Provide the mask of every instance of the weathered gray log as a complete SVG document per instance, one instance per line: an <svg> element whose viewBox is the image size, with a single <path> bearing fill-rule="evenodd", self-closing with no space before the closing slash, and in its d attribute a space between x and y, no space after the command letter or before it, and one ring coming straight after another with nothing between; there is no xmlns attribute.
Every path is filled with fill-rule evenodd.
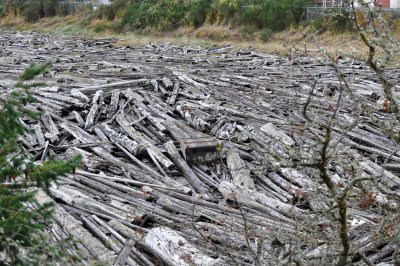
<svg viewBox="0 0 400 266"><path fill-rule="evenodd" d="M151 230L150 231L145 238L145 242L152 252L163 259L163 261L167 263L167 265L185 265L189 266L193 264L198 265L204 266L211 265L223 265L223 261L219 259L214 259L210 257L205 254L200 250L190 243L177 232L168 228L162 227L158 227Z"/></svg>
<svg viewBox="0 0 400 266"><path fill-rule="evenodd" d="M108 119L112 118L115 114L117 112L119 100L120 98L120 90L116 89L112 91L110 104L108 105L107 116Z"/></svg>
<svg viewBox="0 0 400 266"><path fill-rule="evenodd" d="M185 139L190 138L190 135L185 132L180 128L172 121L164 121L163 123L164 125L167 129L170 134L176 141L180 141L181 139Z"/></svg>
<svg viewBox="0 0 400 266"><path fill-rule="evenodd" d="M127 262L132 249L133 248L135 243L133 239L127 239L124 244L124 245L123 249L119 252L117 259L114 264L115 265L125 265ZM132 265L136 265L136 262L135 264Z"/></svg>
<svg viewBox="0 0 400 266"><path fill-rule="evenodd" d="M92 101L93 105L95 103L99 104L100 108L103 104L104 92L102 90L98 90L93 97Z"/></svg>
<svg viewBox="0 0 400 266"><path fill-rule="evenodd" d="M131 222L135 220L135 217L131 216L130 214L123 211L117 209L108 205L103 204L94 200L80 191L71 187L65 186L61 186L57 189L51 189L52 194L57 198L63 201L71 206L79 206L87 209L96 211L107 215L113 217L117 219L129 221Z"/></svg>
<svg viewBox="0 0 400 266"><path fill-rule="evenodd" d="M78 100L74 98L56 93L42 92L38 92L37 94L43 97L58 101L62 103L67 103L77 107L84 107L85 105L85 104Z"/></svg>
<svg viewBox="0 0 400 266"><path fill-rule="evenodd" d="M77 98L82 101L89 103L90 101L90 99L84 94L80 91L76 89L72 89L70 92L70 93L73 97Z"/></svg>
<svg viewBox="0 0 400 266"><path fill-rule="evenodd" d="M35 99L42 105L44 105L54 110L54 111L59 113L72 105L68 104L50 99L43 97L35 95Z"/></svg>
<svg viewBox="0 0 400 266"><path fill-rule="evenodd" d="M35 132L37 140L38 140L39 145L43 147L44 146L46 142L45 139L40 123L39 123L35 125L34 124L33 128Z"/></svg>
<svg viewBox="0 0 400 266"><path fill-rule="evenodd" d="M138 79L136 80L125 81L112 83L107 84L90 86L88 87L80 88L79 91L86 93L90 93L94 91L96 91L100 89L107 89L115 87L120 87L128 85L132 85L146 83L149 81L146 79Z"/></svg>
<svg viewBox="0 0 400 266"><path fill-rule="evenodd" d="M210 129L210 124L200 117L194 114L192 110L188 107L180 103L179 102L176 106L176 110L181 116L183 118L191 125L196 129L200 131L206 131Z"/></svg>
<svg viewBox="0 0 400 266"><path fill-rule="evenodd" d="M256 188L254 182L250 176L250 171L247 167L245 163L240 157L239 153L233 150L229 150L228 149L226 158L227 162L227 165L229 169L235 185L237 185L242 186L246 188L252 189Z"/></svg>
<svg viewBox="0 0 400 266"><path fill-rule="evenodd" d="M121 134L119 134L106 124L104 123L103 123L96 126L101 129L102 133L103 132L108 136L111 141L119 144L128 150L135 155L142 154L145 148L137 142L130 139L126 136Z"/></svg>
<svg viewBox="0 0 400 266"><path fill-rule="evenodd" d="M108 223L112 228L118 232L123 236L126 238L133 239L140 242L144 239L145 235L146 232L143 230L135 230L123 224L118 221L114 220L110 220Z"/></svg>
<svg viewBox="0 0 400 266"><path fill-rule="evenodd" d="M239 204L244 204L251 207L264 209L272 215L282 218L281 216L276 213L277 212L281 213L287 217L291 217L295 215L299 218L304 218L306 212L294 206L269 197L265 195L254 190L248 189L223 181L220 184L219 189L226 199L237 200ZM268 208L271 211L267 211ZM265 207L261 207L261 205Z"/></svg>
<svg viewBox="0 0 400 266"><path fill-rule="evenodd" d="M294 140L292 139L281 130L279 129L271 123L267 123L260 128L261 131L276 139L280 141L286 145L291 146L295 144Z"/></svg>
<svg viewBox="0 0 400 266"><path fill-rule="evenodd" d="M117 232L109 225L97 217L93 215L92 214L92 218L97 222L104 227L122 243L124 243L126 239ZM139 252L136 248L132 246L131 248L131 252L146 266L154 266L154 264L145 256Z"/></svg>
<svg viewBox="0 0 400 266"><path fill-rule="evenodd" d="M77 111L74 111L72 112L74 116L76 121L79 125L79 126L83 127L85 123L85 122L82 117Z"/></svg>
<svg viewBox="0 0 400 266"><path fill-rule="evenodd" d="M157 80L153 79L150 81L150 82L153 88L154 92L158 92L159 90L159 86Z"/></svg>
<svg viewBox="0 0 400 266"><path fill-rule="evenodd" d="M92 100L92 106L89 111L88 115L87 115L84 128L87 129L89 129L93 127L95 121L94 121L97 115L99 110L103 104L103 96L104 92L100 90L96 92L95 95Z"/></svg>
<svg viewBox="0 0 400 266"><path fill-rule="evenodd" d="M43 113L41 117L41 119L48 131L48 133L45 133L45 137L51 141L51 142L55 142L58 141L60 132L59 131L57 127L51 117L48 113Z"/></svg>
<svg viewBox="0 0 400 266"><path fill-rule="evenodd" d="M162 132L166 132L166 128L162 125L162 120L156 117L155 117L147 111L145 107L141 104L138 106L137 107L138 111L144 116L146 117L146 119L150 121L156 128Z"/></svg>
<svg viewBox="0 0 400 266"><path fill-rule="evenodd" d="M91 221L86 217L82 215L81 218L82 221L85 225L92 233L93 234L102 241L107 248L115 252L118 252L120 249L120 247L110 238L101 230L98 227L98 226Z"/></svg>
<svg viewBox="0 0 400 266"><path fill-rule="evenodd" d="M160 84L158 88L159 90L162 94L162 95L167 96L169 95L169 93L165 88L165 87L161 85Z"/></svg>
<svg viewBox="0 0 400 266"><path fill-rule="evenodd" d="M168 104L170 105L174 105L176 101L177 97L179 93L180 88L180 84L181 83L177 82L174 84L174 88L172 93L170 97L167 101Z"/></svg>
<svg viewBox="0 0 400 266"><path fill-rule="evenodd" d="M95 104L93 104L86 118L85 124L84 127L85 129L89 129L93 126L95 118L98 112L99 106L96 102Z"/></svg>
<svg viewBox="0 0 400 266"><path fill-rule="evenodd" d="M185 177L197 192L203 194L208 193L208 190L201 182L193 171L181 156L172 141L168 141L170 142L165 143L164 147L166 148L171 158L179 169L180 170L181 170Z"/></svg>
<svg viewBox="0 0 400 266"><path fill-rule="evenodd" d="M117 122L121 127L127 134L131 138L139 143L140 143L146 147L146 149L150 149L159 162L167 169L171 169L175 166L174 165L166 156L162 154L160 150L145 138L143 137L141 133L135 130L126 119L122 115L118 115L116 119Z"/></svg>
<svg viewBox="0 0 400 266"><path fill-rule="evenodd" d="M81 222L72 217L70 214L61 207L55 205L53 217L56 222L65 230L71 235L77 239L92 255L107 263L112 264L115 260L115 253L105 248L99 240L95 238L88 232L83 228ZM41 190L36 193L36 198L39 203L42 204L53 202L51 198L46 195L46 193Z"/></svg>
<svg viewBox="0 0 400 266"><path fill-rule="evenodd" d="M111 141L110 140L106 135L98 126L95 126L93 129L93 130L97 137L101 139L101 141L106 143ZM111 145L103 145L101 146L109 152L112 152L113 148L113 146Z"/></svg>
<svg viewBox="0 0 400 266"><path fill-rule="evenodd" d="M178 76L178 79L189 84L190 84L199 89L203 92L207 93L208 91L208 86L198 82L192 79L186 75L182 73L176 72L173 73L177 76Z"/></svg>

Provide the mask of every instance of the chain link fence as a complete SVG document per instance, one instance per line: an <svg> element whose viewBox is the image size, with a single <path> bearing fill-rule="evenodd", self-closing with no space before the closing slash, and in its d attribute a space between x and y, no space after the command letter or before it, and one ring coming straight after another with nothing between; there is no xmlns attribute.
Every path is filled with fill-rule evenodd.
<svg viewBox="0 0 400 266"><path fill-rule="evenodd" d="M94 8L92 9L96 9L101 5L107 3L97 0L78 0L74 1L60 1L58 5L67 6L70 12L70 13L74 13L78 10L82 8L89 7L87 6Z"/></svg>
<svg viewBox="0 0 400 266"><path fill-rule="evenodd" d="M342 14L346 12L351 12L351 8L339 7L306 7L306 17L307 21L311 21L323 16L327 16L337 14ZM395 8L387 9L385 8L381 8L376 10L379 12L386 13L391 15L394 18L400 18L400 8Z"/></svg>
<svg viewBox="0 0 400 266"><path fill-rule="evenodd" d="M74 13L81 8L84 8L90 6L94 8L95 9L99 7L99 6L103 4L107 4L106 2L98 0L77 0L73 1L60 1L58 2L59 6L65 6L68 11L69 9L69 12ZM1 6L5 7L6 3L6 0L0 0L0 6Z"/></svg>

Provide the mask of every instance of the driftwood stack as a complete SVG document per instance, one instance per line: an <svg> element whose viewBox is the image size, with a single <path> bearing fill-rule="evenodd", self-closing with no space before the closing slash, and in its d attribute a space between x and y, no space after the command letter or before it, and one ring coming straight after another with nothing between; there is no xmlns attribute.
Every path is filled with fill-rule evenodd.
<svg viewBox="0 0 400 266"><path fill-rule="evenodd" d="M2 32L0 37L1 71L0 92L4 95L15 83L18 76L29 64L53 61L53 67L40 78L48 86L32 90L38 102L28 107L43 114L39 121L23 121L33 132L20 138L22 145L36 160L42 161L52 154L64 160L81 154L82 164L75 174L60 178L58 184L51 189L53 200L44 193L38 193L39 202L56 201L55 222L52 231L59 239L70 235L79 240L80 255L83 259L100 258L109 264L130 265L250 265L256 263L255 257L265 265L274 255L285 265L293 260L287 256L292 244L279 241L290 235L306 236L308 231L298 232L297 223L310 223L310 231L317 227L316 213L329 207L318 201L316 190L326 190L312 173L284 166L280 162L290 160L288 151L306 146L315 141L314 136L301 130L306 121L302 114L302 106L306 103L313 84L317 79L312 106L320 116L314 117L318 123L325 123L329 112L336 102L340 84L333 70L313 58L299 56L296 60L227 47L206 49L155 44L142 47L118 46L115 40L53 37L37 34ZM335 134L354 158L358 158L365 176L381 177L375 192L378 201L388 204L387 194L400 188L400 155L394 144L369 116L359 116L358 126L344 134L341 126L356 120L353 99L343 99ZM353 260L353 264L392 262L395 245L389 238L378 247L370 241L385 213L363 208L355 203L348 214L352 244L356 245L363 254ZM340 65L351 81L354 93L375 110L373 116L383 121L391 119L380 108L376 101L382 96L382 88L364 64L348 60ZM182 149L182 140L211 139L216 141L215 150L209 150L212 161L188 160ZM327 237L308 245L305 241L299 256L301 260L315 263L329 256L336 257L325 250ZM337 183L346 179L338 170ZM399 72L392 71L393 80L399 80ZM322 128L315 127L314 134L322 134Z"/></svg>

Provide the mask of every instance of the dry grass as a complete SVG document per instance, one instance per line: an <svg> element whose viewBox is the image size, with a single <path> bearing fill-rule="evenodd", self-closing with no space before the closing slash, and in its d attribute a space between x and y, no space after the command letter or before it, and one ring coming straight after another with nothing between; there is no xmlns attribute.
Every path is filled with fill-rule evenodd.
<svg viewBox="0 0 400 266"><path fill-rule="evenodd" d="M313 36L311 28L296 27L292 27L286 30L272 35L267 42L262 41L261 36L262 32L255 32L244 37L240 30L229 26L217 25L205 25L199 28L182 27L172 32L164 33L157 32L150 29L143 33L136 33L129 31L123 31L118 34L111 30L116 22L97 19L88 20L84 15L80 14L74 16L47 18L41 19L39 22L32 24L24 22L23 18L14 18L6 17L1 20L0 26L15 29L22 31L28 30L35 31L44 32L52 34L83 34L101 38L108 37L114 37L120 40L115 44L120 46L129 45L144 45L152 42L163 43L170 43L176 45L186 45L206 47L231 45L234 48L241 49L251 47L261 52L276 54L287 56L294 51L305 51L311 55L317 55L322 47L327 51L334 55L339 51L361 57L366 54L366 49L356 34L352 33L333 34L328 32L321 35ZM395 27L398 33L400 33L400 20L397 20ZM400 62L400 57L396 55L395 62L396 64ZM400 34L397 34L395 38L400 39Z"/></svg>

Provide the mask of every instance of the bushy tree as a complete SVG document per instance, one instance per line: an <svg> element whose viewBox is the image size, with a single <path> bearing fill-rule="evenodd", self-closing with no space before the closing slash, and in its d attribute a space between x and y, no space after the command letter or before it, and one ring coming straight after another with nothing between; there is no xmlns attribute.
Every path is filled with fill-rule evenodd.
<svg viewBox="0 0 400 266"><path fill-rule="evenodd" d="M36 119L41 115L28 110L26 106L35 100L30 91L32 85L28 85L24 82L32 79L37 75L46 71L49 63L37 66L32 65L24 72L13 91L0 94L0 260L6 265L44 265L48 264L49 259L62 261L67 258L66 254L58 247L51 244L48 237L43 231L52 214L52 209L50 205L42 206L35 201L35 191L30 188L40 188L46 191L51 184L59 176L73 171L79 158L66 162L58 161L52 158L40 164L34 163L21 147L18 140L21 135L29 131L20 121L24 118Z"/></svg>
<svg viewBox="0 0 400 266"><path fill-rule="evenodd" d="M58 1L56 0L44 0L43 3L44 12L44 16L49 17L55 16L58 6Z"/></svg>

